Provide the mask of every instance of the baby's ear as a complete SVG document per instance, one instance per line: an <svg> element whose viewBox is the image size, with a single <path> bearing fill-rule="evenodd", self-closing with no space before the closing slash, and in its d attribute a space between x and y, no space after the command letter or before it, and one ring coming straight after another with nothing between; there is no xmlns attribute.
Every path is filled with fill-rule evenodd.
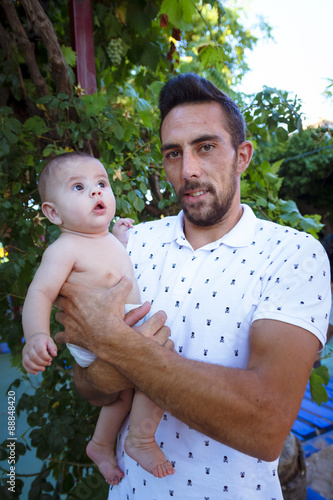
<svg viewBox="0 0 333 500"><path fill-rule="evenodd" d="M42 205L42 211L44 215L48 218L50 222L58 226L62 224L62 221L59 215L56 207L54 203L48 202L44 202Z"/></svg>

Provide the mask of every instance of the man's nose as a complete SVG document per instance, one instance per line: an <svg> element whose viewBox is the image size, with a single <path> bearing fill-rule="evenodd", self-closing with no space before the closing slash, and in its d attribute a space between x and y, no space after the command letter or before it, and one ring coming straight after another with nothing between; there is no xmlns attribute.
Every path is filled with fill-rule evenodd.
<svg viewBox="0 0 333 500"><path fill-rule="evenodd" d="M201 167L199 158L191 151L184 151L183 156L182 173L183 179L199 178L201 174Z"/></svg>

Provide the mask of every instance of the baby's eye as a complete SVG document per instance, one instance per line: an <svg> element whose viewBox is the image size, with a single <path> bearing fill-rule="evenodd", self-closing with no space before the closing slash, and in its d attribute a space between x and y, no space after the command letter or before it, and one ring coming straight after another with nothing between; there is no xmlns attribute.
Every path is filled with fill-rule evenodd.
<svg viewBox="0 0 333 500"><path fill-rule="evenodd" d="M84 189L84 186L81 184L76 184L73 186L73 190L76 191L80 191Z"/></svg>
<svg viewBox="0 0 333 500"><path fill-rule="evenodd" d="M98 186L98 187L103 188L107 187L106 186L106 183L103 181L99 181Z"/></svg>

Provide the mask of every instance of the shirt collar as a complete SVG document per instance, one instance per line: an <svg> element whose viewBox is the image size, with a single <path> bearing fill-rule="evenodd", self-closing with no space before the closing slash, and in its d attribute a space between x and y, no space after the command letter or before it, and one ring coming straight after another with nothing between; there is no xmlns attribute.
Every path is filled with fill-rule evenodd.
<svg viewBox="0 0 333 500"><path fill-rule="evenodd" d="M232 247L244 247L248 246L252 243L255 231L256 217L249 206L242 204L243 214L238 222L228 233L218 240L209 244L202 248L206 250L211 250L216 248L223 244ZM183 211L180 211L176 218L173 231L169 232L166 232L165 236L164 243L169 243L175 240L180 245L190 246L185 237L183 229L184 221Z"/></svg>

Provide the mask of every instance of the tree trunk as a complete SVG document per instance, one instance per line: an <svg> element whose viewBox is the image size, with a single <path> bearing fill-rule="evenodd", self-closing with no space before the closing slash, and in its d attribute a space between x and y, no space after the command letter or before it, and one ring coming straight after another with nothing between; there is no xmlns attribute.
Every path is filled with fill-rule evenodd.
<svg viewBox="0 0 333 500"><path fill-rule="evenodd" d="M41 74L35 58L34 49L34 45L29 40L21 23L14 4L13 0L2 0L2 4L8 21L15 36L15 40L21 47L24 53L26 62L28 67L31 78L40 96L46 95L49 93L47 83ZM7 42L7 52L11 52L10 46ZM25 90L23 85L22 91L25 95ZM6 43L6 38L4 38L2 43ZM10 56L10 53L7 55Z"/></svg>
<svg viewBox="0 0 333 500"><path fill-rule="evenodd" d="M42 39L48 53L48 57L51 68L52 75L55 82L57 92L71 95L71 85L68 76L67 68L65 60L58 42L57 37L52 24L38 1L39 0L19 0L24 9L28 18L32 25L36 34Z"/></svg>

